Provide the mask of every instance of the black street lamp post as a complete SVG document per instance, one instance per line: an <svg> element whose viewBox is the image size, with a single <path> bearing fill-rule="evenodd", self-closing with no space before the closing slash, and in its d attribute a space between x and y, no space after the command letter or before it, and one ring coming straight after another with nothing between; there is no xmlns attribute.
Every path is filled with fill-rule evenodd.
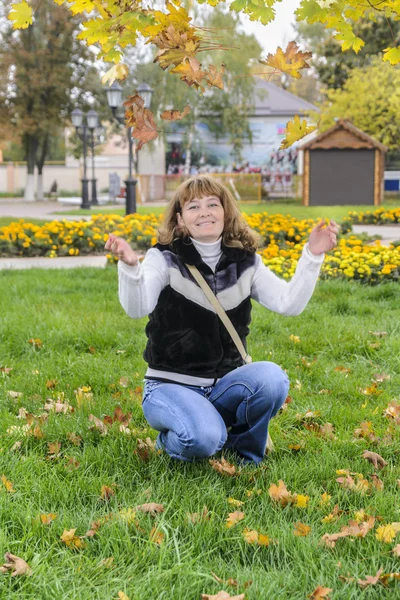
<svg viewBox="0 0 400 600"><path fill-rule="evenodd" d="M133 162L133 151L132 128L128 126L127 131L127 135L129 150L129 166L128 177L125 181L126 189L126 215L136 213L136 190L137 180L133 176L132 168ZM111 108L113 117L121 124L125 123L124 117L117 114L117 109L122 105L122 87L115 81L111 86L105 89L109 106ZM144 83L138 86L136 90L139 95L144 99L144 108L150 108L151 100L153 90L148 84Z"/></svg>
<svg viewBox="0 0 400 600"><path fill-rule="evenodd" d="M89 180L87 177L87 167L86 163L88 140L91 148L92 160L92 194L91 203L94 205L98 205L94 162L94 147L95 143L94 136L95 129L98 128L98 113L91 108L86 115L86 123L84 123L84 114L78 107L72 111L71 118L77 134L83 143L83 178L81 179L82 187L82 200L81 209L89 209L91 205L89 199Z"/></svg>

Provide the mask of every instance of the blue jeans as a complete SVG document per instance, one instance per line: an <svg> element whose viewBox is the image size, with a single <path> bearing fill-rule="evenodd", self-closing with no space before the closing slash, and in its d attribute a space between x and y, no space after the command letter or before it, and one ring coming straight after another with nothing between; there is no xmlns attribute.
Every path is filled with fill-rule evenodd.
<svg viewBox="0 0 400 600"><path fill-rule="evenodd" d="M245 462L260 463L264 457L269 421L278 411L286 399L289 387L289 380L285 372L277 365L271 362L256 362L241 366L222 377L215 385L208 387L192 386L145 379L142 405L145 418L152 427L160 432L157 441L157 448L163 448L171 457L184 461L190 461L211 456L223 448L233 450Z"/></svg>

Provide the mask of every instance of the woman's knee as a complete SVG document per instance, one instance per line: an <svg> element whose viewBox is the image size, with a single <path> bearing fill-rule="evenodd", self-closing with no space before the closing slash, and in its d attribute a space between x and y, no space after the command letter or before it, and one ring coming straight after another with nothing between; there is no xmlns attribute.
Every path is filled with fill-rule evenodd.
<svg viewBox="0 0 400 600"><path fill-rule="evenodd" d="M191 436L192 438L189 443L186 443L186 447L182 453L186 457L201 458L205 458L213 455L217 452L222 449L227 439L227 432L225 427L222 431L216 428L205 431L203 430L200 434Z"/></svg>
<svg viewBox="0 0 400 600"><path fill-rule="evenodd" d="M265 398L266 410L271 408L272 404L277 411L282 406L287 396L290 384L288 376L284 370L278 365L272 362L266 361L262 361L258 363L253 363L255 368L255 378L254 382L258 390L264 389L263 397Z"/></svg>

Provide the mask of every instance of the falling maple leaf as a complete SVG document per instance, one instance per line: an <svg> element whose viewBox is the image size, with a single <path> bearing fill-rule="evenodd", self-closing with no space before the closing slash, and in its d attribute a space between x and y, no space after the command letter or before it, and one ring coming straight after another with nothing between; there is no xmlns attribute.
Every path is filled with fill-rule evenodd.
<svg viewBox="0 0 400 600"><path fill-rule="evenodd" d="M222 63L220 71L213 65L210 65L206 73L206 80L210 85L218 88L219 89L223 90L224 87L222 77L224 73L225 69L225 65Z"/></svg>
<svg viewBox="0 0 400 600"><path fill-rule="evenodd" d="M258 62L264 65L271 67L276 71L288 74L297 79L302 77L300 70L311 66L306 62L312 57L312 53L308 52L301 52L295 41L288 42L285 52L279 46L274 54L268 53L266 60L259 60Z"/></svg>
<svg viewBox="0 0 400 600"><path fill-rule="evenodd" d="M296 115L287 123L286 130L286 134L285 138L281 141L280 149L285 149L289 148L292 144L301 139L316 129L316 126L312 126L308 125L307 120L303 118L301 121L300 116Z"/></svg>
<svg viewBox="0 0 400 600"><path fill-rule="evenodd" d="M181 120L190 113L190 106L186 105L183 110L182 112L176 109L168 110L163 111L160 115L160 118L164 120L171 121Z"/></svg>
<svg viewBox="0 0 400 600"><path fill-rule="evenodd" d="M319 600L323 599L325 600L329 600L329 598L328 594L333 591L333 589L321 586L318 586L308 597L312 600Z"/></svg>
<svg viewBox="0 0 400 600"><path fill-rule="evenodd" d="M229 528L233 527L235 524L244 519L245 515L242 511L236 511L232 513L229 513L229 515L226 520L226 527Z"/></svg>
<svg viewBox="0 0 400 600"><path fill-rule="evenodd" d="M378 454L377 453L365 450L362 456L365 459L372 463L375 469L381 469L385 467L388 463Z"/></svg>
<svg viewBox="0 0 400 600"><path fill-rule="evenodd" d="M26 575L30 576L32 574L32 570L28 564L21 558L8 552L6 552L4 556L5 562L0 568L0 572L5 573L10 571L13 577L21 575Z"/></svg>
<svg viewBox="0 0 400 600"><path fill-rule="evenodd" d="M304 537L309 535L311 531L311 527L300 522L296 522L294 526L295 527L294 532L294 536Z"/></svg>
<svg viewBox="0 0 400 600"><path fill-rule="evenodd" d="M136 509L142 512L148 513L153 516L160 513L164 512L164 507L162 504L158 504L153 502L152 503L148 503L137 506L136 505Z"/></svg>
<svg viewBox="0 0 400 600"><path fill-rule="evenodd" d="M221 461L210 459L209 458L209 462L213 469L222 474L230 476L234 476L236 473L236 467L228 462L222 456Z"/></svg>
<svg viewBox="0 0 400 600"><path fill-rule="evenodd" d="M103 75L101 80L103 85L107 84L111 87L115 80L121 81L125 80L129 73L129 69L127 65L121 63L117 63L112 67Z"/></svg>
<svg viewBox="0 0 400 600"><path fill-rule="evenodd" d="M125 110L125 120L126 126L132 128L132 137L140 141L139 142L135 151L139 151L143 145L158 137L157 127L152 112L144 107L144 100L140 95L136 94L131 96L124 102Z"/></svg>

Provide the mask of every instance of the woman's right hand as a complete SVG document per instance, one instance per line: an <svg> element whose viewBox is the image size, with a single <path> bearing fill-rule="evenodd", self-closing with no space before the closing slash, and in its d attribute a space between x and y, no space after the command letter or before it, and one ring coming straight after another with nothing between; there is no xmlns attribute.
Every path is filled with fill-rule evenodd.
<svg viewBox="0 0 400 600"><path fill-rule="evenodd" d="M116 236L111 233L105 245L105 249L110 251L120 260L126 264L130 266L135 266L138 264L139 260L137 253L133 250L127 241L122 238Z"/></svg>

